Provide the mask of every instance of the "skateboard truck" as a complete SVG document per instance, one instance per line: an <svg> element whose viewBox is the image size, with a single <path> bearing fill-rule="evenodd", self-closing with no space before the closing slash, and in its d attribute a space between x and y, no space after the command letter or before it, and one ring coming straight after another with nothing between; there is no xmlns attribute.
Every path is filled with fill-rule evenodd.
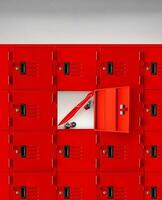
<svg viewBox="0 0 162 200"><path fill-rule="evenodd" d="M68 129L76 127L76 122L69 122L71 123L68 122L65 124L65 128Z"/></svg>

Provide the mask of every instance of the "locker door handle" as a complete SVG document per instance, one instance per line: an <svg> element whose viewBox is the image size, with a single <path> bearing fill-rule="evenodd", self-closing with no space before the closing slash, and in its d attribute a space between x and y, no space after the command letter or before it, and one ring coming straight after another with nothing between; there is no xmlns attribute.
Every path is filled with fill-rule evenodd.
<svg viewBox="0 0 162 200"><path fill-rule="evenodd" d="M69 158L70 156L70 146L69 145L65 145L64 148L64 158Z"/></svg>
<svg viewBox="0 0 162 200"><path fill-rule="evenodd" d="M151 187L151 195L152 199L157 199L157 187Z"/></svg>
<svg viewBox="0 0 162 200"><path fill-rule="evenodd" d="M64 73L65 75L69 75L70 73L70 63L64 63Z"/></svg>
<svg viewBox="0 0 162 200"><path fill-rule="evenodd" d="M157 75L157 63L151 63L151 74L153 75Z"/></svg>
<svg viewBox="0 0 162 200"><path fill-rule="evenodd" d="M114 188L111 186L110 185L107 189L107 193L108 199L113 199L114 197Z"/></svg>
<svg viewBox="0 0 162 200"><path fill-rule="evenodd" d="M21 62L20 65L20 73L21 75L25 75L26 73L26 63L25 62Z"/></svg>
<svg viewBox="0 0 162 200"><path fill-rule="evenodd" d="M152 104L151 107L151 116L155 117L156 115L157 117L157 104Z"/></svg>
<svg viewBox="0 0 162 200"><path fill-rule="evenodd" d="M110 145L109 145L107 150L108 152L108 156L109 158L113 158L114 156L114 146Z"/></svg>
<svg viewBox="0 0 162 200"><path fill-rule="evenodd" d="M112 62L108 62L107 65L107 73L110 75L112 75L114 70L113 69L113 63Z"/></svg>
<svg viewBox="0 0 162 200"><path fill-rule="evenodd" d="M64 187L64 199L70 199L70 187L66 187L68 186Z"/></svg>
<svg viewBox="0 0 162 200"><path fill-rule="evenodd" d="M152 158L157 158L157 146L156 145L152 145L151 148L151 154Z"/></svg>
<svg viewBox="0 0 162 200"><path fill-rule="evenodd" d="M21 199L26 199L27 197L26 193L27 191L26 187L24 186L23 185L20 189L20 195Z"/></svg>
<svg viewBox="0 0 162 200"><path fill-rule="evenodd" d="M27 153L27 149L25 145L24 145L20 147L20 152L21 158L26 158Z"/></svg>
<svg viewBox="0 0 162 200"><path fill-rule="evenodd" d="M21 116L26 116L26 104L21 104L20 107L20 112Z"/></svg>

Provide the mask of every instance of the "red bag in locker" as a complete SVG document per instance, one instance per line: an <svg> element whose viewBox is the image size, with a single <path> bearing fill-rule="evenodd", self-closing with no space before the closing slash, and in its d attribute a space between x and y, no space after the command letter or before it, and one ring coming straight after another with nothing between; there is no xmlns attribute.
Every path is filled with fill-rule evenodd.
<svg viewBox="0 0 162 200"><path fill-rule="evenodd" d="M139 183L140 177L139 179L139 174L135 173L102 173L101 177L100 190L100 200L105 200L109 199L118 200L122 199L123 200L143 200L143 188L140 182Z"/></svg>
<svg viewBox="0 0 162 200"><path fill-rule="evenodd" d="M117 135L113 133L106 134L108 133L104 132L101 135L100 143L101 145L100 149L101 169L103 171L134 171L139 169L140 165L140 161L142 158L142 146L140 146L139 141L139 137L137 133L135 132L128 135L123 134ZM134 147L136 148L131 148Z"/></svg>
<svg viewBox="0 0 162 200"><path fill-rule="evenodd" d="M142 50L143 56L143 60L144 76L144 85L145 89L162 89L162 58L161 56L162 52L162 48L158 47L159 48L155 47L157 48L151 47L153 48L145 48Z"/></svg>
<svg viewBox="0 0 162 200"><path fill-rule="evenodd" d="M147 173L154 172L162 172L162 147L161 132L159 131L149 131L145 132L145 165L145 170Z"/></svg>
<svg viewBox="0 0 162 200"><path fill-rule="evenodd" d="M27 47L29 48L23 48L19 47L13 49L12 69L13 79L13 88L16 89L31 89L29 90L38 89L52 89L52 75L53 71L52 64L52 49L50 48L33 47L33 48Z"/></svg>
<svg viewBox="0 0 162 200"><path fill-rule="evenodd" d="M34 172L43 171L51 171L52 169L52 136L50 132L49 131L45 132L36 132L31 131L29 132L14 132L13 143L13 152L12 156L13 160L13 165L14 171L36 171Z"/></svg>
<svg viewBox="0 0 162 200"><path fill-rule="evenodd" d="M70 171L68 170L75 171L79 171L88 170L92 171L95 170L95 157L96 151L95 138L95 134L94 130L61 130L58 132L57 149L57 169L61 171Z"/></svg>
<svg viewBox="0 0 162 200"><path fill-rule="evenodd" d="M60 200L68 199L71 200L77 199L78 200L82 199L83 200L88 200L92 199L95 200L96 198L96 178L95 173L68 173L60 172L59 174L58 172L57 183L58 187L57 194L57 199Z"/></svg>
<svg viewBox="0 0 162 200"><path fill-rule="evenodd" d="M80 47L63 47L61 48L57 48L57 68L58 86L58 90L78 90L78 91L82 90L86 91L93 90L96 88L96 75L97 71L96 52L96 48L92 48L86 47L88 48Z"/></svg>
<svg viewBox="0 0 162 200"><path fill-rule="evenodd" d="M13 200L19 200L23 199L30 200L45 200L54 199L53 185L52 180L52 175L49 173L22 173L24 174L19 173L15 173L13 177L12 194Z"/></svg>
<svg viewBox="0 0 162 200"><path fill-rule="evenodd" d="M134 86L138 85L139 65L139 57L138 59L139 53L139 49L134 47L108 47L110 48L106 47L101 49L100 72L100 86L101 88L106 87L117 87L129 85L130 86Z"/></svg>
<svg viewBox="0 0 162 200"><path fill-rule="evenodd" d="M0 131L0 145L1 149L0 154L0 172L7 172L8 170L8 166L9 152L8 137L8 132L6 131Z"/></svg>
<svg viewBox="0 0 162 200"><path fill-rule="evenodd" d="M8 89L8 80L9 72L8 57L8 48L2 48L1 46L0 51L0 89Z"/></svg>
<svg viewBox="0 0 162 200"><path fill-rule="evenodd" d="M6 91L0 91L0 130L8 130L9 128L9 93Z"/></svg>
<svg viewBox="0 0 162 200"><path fill-rule="evenodd" d="M162 130L162 125L161 127L162 121L162 90L145 90L144 95L144 129L147 130L154 130L154 131L158 130Z"/></svg>
<svg viewBox="0 0 162 200"><path fill-rule="evenodd" d="M12 197L10 195L10 186L8 181L9 179L8 173L1 173L0 171L0 198L4 200L11 200Z"/></svg>
<svg viewBox="0 0 162 200"><path fill-rule="evenodd" d="M43 92L39 91L35 92L20 92L16 91L13 95L13 125L14 130L48 130L52 128L52 120L54 107L53 100L53 95L49 92Z"/></svg>

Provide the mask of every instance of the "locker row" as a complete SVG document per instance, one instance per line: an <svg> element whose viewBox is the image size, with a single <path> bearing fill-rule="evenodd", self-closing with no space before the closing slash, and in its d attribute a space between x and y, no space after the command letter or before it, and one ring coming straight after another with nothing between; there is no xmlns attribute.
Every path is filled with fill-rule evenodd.
<svg viewBox="0 0 162 200"><path fill-rule="evenodd" d="M162 47L144 47L136 46L132 47L112 46L84 46L77 47L76 45L68 47L55 46L51 47L13 47L9 48L5 47L0 47L0 89L7 89L9 84L11 85L13 90L22 90L20 89L32 90L36 89L41 90L47 89L48 90L52 90L53 84L57 84L57 90L94 90L96 87L101 88L112 86L113 87L126 85L135 86L139 85L139 76L142 80L141 84L143 84L146 89L162 89L162 85L161 81L162 75L162 59L161 57Z"/></svg>
<svg viewBox="0 0 162 200"><path fill-rule="evenodd" d="M92 130L69 130L65 131L59 130L56 142L50 131L44 132L33 131L15 132L9 137L5 131L0 133L0 146L4 150L0 152L0 172L6 172L10 170L17 172L38 172L52 171L55 167L57 171L72 172L81 172L85 171L94 172L97 168L104 172L132 172L144 169L149 172L162 172L162 146L161 133L160 131L154 132L147 132L140 138L138 134L134 133L130 135L115 135L112 133L102 133L100 136L100 143L96 146L96 133ZM96 166L96 158L98 163Z"/></svg>
<svg viewBox="0 0 162 200"><path fill-rule="evenodd" d="M55 93L48 92L33 91L35 92L29 91L17 91L10 93L6 91L0 90L0 105L1 109L0 116L0 130L8 130L10 126L15 130L50 130L56 123L57 96ZM144 130L149 131L158 131L162 129L161 125L162 123L162 105L161 101L162 97L162 90L145 90L143 95L142 106L143 115L142 117ZM129 119L133 121L125 121L130 124L133 129L137 123L139 115L138 109L139 109L138 104L136 105L136 100L134 100L132 105L133 109L130 114ZM98 105L100 110L99 112L104 110L103 104ZM100 130L99 127L93 127L97 130ZM105 119L99 118L100 121ZM97 115L98 113L94 114Z"/></svg>
<svg viewBox="0 0 162 200"><path fill-rule="evenodd" d="M15 200L19 200L23 199L30 200L38 200L53 199L62 200L66 199L73 200L79 200L96 199L105 200L109 199L120 200L151 200L156 199L160 200L162 197L162 184L159 178L162 174L153 173L146 176L145 179L137 173L102 173L99 177L99 182L96 182L96 178L95 174L91 173L88 174L84 173L75 174L77 173L59 173L56 179L49 173L22 173L16 173L8 177L7 174L0 174L0 193L4 200L8 200L12 199Z"/></svg>

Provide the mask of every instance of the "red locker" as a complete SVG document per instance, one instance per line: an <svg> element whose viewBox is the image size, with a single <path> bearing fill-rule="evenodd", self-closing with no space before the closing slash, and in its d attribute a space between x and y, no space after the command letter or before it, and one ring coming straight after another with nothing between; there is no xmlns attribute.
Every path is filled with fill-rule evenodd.
<svg viewBox="0 0 162 200"><path fill-rule="evenodd" d="M114 200L142 200L143 198L143 188L140 181L141 178L140 178L139 174L135 173L130 173L126 172L128 173L102 173L101 176L100 192L101 200L113 199Z"/></svg>
<svg viewBox="0 0 162 200"><path fill-rule="evenodd" d="M145 90L144 95L144 129L146 130L153 131L161 130L162 128L161 123L162 125L162 90Z"/></svg>
<svg viewBox="0 0 162 200"><path fill-rule="evenodd" d="M8 161L10 160L8 160L10 156L9 151L8 135L8 132L6 131L0 131L0 145L1 149L0 154L0 173L3 172L7 172L8 170Z"/></svg>
<svg viewBox="0 0 162 200"><path fill-rule="evenodd" d="M97 195L96 190L96 180L95 173L90 173L92 172L86 173L68 173L60 172L62 173L58 173L57 182L58 187L57 192L57 200L62 200L66 199L73 200L80 200L80 199L84 200L88 200L92 199L95 200Z"/></svg>
<svg viewBox="0 0 162 200"><path fill-rule="evenodd" d="M129 85L130 86L134 86L138 85L139 67L139 49L135 47L128 47L120 46L116 47L110 46L112 47L105 47L101 49L101 57L99 69L100 71L100 84L99 84L101 88L106 87L117 87Z"/></svg>
<svg viewBox="0 0 162 200"><path fill-rule="evenodd" d="M59 132L58 130L57 149L57 169L60 171L80 171L78 172L85 171L95 171L95 159L96 151L95 138L95 134L94 130L60 130Z"/></svg>
<svg viewBox="0 0 162 200"><path fill-rule="evenodd" d="M24 132L20 132L16 131L18 132L14 132L13 141L12 153L13 165L13 170L17 172L38 172L51 171L52 169L52 159L53 155L52 140L52 136L50 132L51 131L41 132L36 131Z"/></svg>
<svg viewBox="0 0 162 200"><path fill-rule="evenodd" d="M35 91L37 92L21 91L15 91L13 94L13 106L12 110L13 118L13 126L14 130L48 130L52 128L53 124L53 113L54 107L53 98L53 94L49 92Z"/></svg>
<svg viewBox="0 0 162 200"><path fill-rule="evenodd" d="M53 181L52 175L49 173L15 173L13 177L13 183L11 191L13 200L20 200L24 199L29 200L45 200L52 199L54 198L53 193L54 195L53 188L53 184L52 179Z"/></svg>
<svg viewBox="0 0 162 200"><path fill-rule="evenodd" d="M124 172L136 171L142 167L141 162L142 164L142 147L139 143L139 137L137 133L136 132L132 133L129 134L131 135L124 135L120 133L117 136L115 133L111 133L107 134L106 132L102 132L100 136L100 162L100 166L102 171L117 172L123 171Z"/></svg>
<svg viewBox="0 0 162 200"><path fill-rule="evenodd" d="M29 47L25 48L21 47L18 47L13 49L12 54L12 67L13 85L13 89L23 89L21 90L28 89L32 90L35 89L40 89L44 90L45 89L47 90L52 89L52 83L53 85L52 78L53 74L52 57L52 49L50 48L44 47L46 48L38 47L33 47L35 48Z"/></svg>
<svg viewBox="0 0 162 200"><path fill-rule="evenodd" d="M148 200L152 200L156 199L157 200L161 200L162 198L162 184L161 179L162 173L148 173L146 174L145 175L145 198L143 199Z"/></svg>
<svg viewBox="0 0 162 200"><path fill-rule="evenodd" d="M145 146L145 171L149 174L151 172L158 172L162 171L162 147L161 132L159 131L147 131L146 133L145 131L145 136L144 140Z"/></svg>
<svg viewBox="0 0 162 200"><path fill-rule="evenodd" d="M144 48L141 50L143 66L144 80L144 85L145 89L162 89L162 81L161 83L162 75L162 59L161 54L162 48L160 47L147 47L149 48Z"/></svg>
<svg viewBox="0 0 162 200"><path fill-rule="evenodd" d="M0 171L0 195L1 199L6 200L10 200L11 199L10 192L9 177L8 173L4 172L6 173L3 172L2 174Z"/></svg>
<svg viewBox="0 0 162 200"><path fill-rule="evenodd" d="M86 91L93 90L96 88L97 65L96 56L96 48L92 48L78 47L60 47L62 48L57 48L57 82L58 90L78 90L78 91L82 90Z"/></svg>
<svg viewBox="0 0 162 200"><path fill-rule="evenodd" d="M3 89L8 89L8 77L9 73L8 58L8 48L6 47L1 47L0 50L0 89L5 90Z"/></svg>
<svg viewBox="0 0 162 200"><path fill-rule="evenodd" d="M0 130L8 130L9 128L9 118L10 120L9 113L9 93L6 91L0 91Z"/></svg>

